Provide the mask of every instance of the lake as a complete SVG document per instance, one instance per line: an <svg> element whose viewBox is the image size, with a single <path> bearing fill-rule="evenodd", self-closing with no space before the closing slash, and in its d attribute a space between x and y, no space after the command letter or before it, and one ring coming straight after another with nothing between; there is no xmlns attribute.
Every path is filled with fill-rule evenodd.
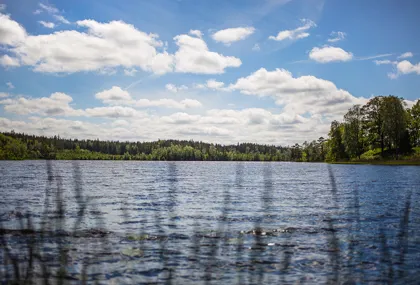
<svg viewBox="0 0 420 285"><path fill-rule="evenodd" d="M403 284L418 284L420 275L420 166L334 165L319 163L196 162L86 161L0 161L0 235L2 243L0 250L0 280L24 278L35 280L64 278L69 284L78 284L84 277L89 283L96 281L100 284L253 284L270 283L296 284L349 283L388 284L389 280Z"/></svg>

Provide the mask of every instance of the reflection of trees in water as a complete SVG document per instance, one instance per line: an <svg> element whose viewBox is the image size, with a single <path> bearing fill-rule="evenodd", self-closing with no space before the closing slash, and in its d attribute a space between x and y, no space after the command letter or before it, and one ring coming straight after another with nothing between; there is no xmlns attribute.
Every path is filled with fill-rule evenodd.
<svg viewBox="0 0 420 285"><path fill-rule="evenodd" d="M222 207L215 230L210 233L201 231L198 219L193 228L194 233L189 237L182 235L184 229L178 225L178 194L181 190L178 163L167 163L167 169L163 179L167 190L164 197L158 197L153 212L153 226L157 231L156 235L149 233L147 215L143 209L137 213L142 222L138 229L138 234L125 236L128 240L136 242L125 255L137 264L137 269L128 273L150 272L148 261L152 260L156 270L156 282L170 284L186 279L208 284L221 284L228 273L232 284L235 274L237 284L290 283L291 275L296 273L293 269L293 233L286 233L280 236L276 230L265 229L264 225L270 222L278 209L273 207L274 193L282 192L275 188L273 177L273 164L269 163L262 165L263 190L260 199L261 205L252 230L234 234L232 230L233 189L243 191L247 169L244 163L236 163L233 185L224 188ZM2 283L17 283L21 284L40 283L49 284L54 283L93 282L99 273L112 277L116 272L108 272L99 265L115 251L109 239L110 232L105 227L105 221L97 207L84 192L82 173L78 162L73 162L73 192L76 204L75 217L72 226L67 219L66 198L59 173L55 171L51 161L46 161L47 178L43 213L37 224L30 213L14 215L18 222L18 229L11 229L3 226L0 219L0 259L1 263L0 278ZM349 232L347 237L340 236L337 218L339 207L340 194L332 166L327 165L331 194L331 211L324 220L323 228L327 244L328 270L327 284L344 283L348 284L372 282L365 274L365 249L361 243L361 223L360 202L358 185L353 189L349 215ZM392 283L412 279L418 276L407 276L407 256L409 252L409 228L411 199L411 191L406 198L396 239L397 251L390 244L390 237L386 235L386 224L379 225L377 242L379 246L378 277L373 283ZM177 247L185 245L183 240L189 238L189 256L180 257ZM131 218L127 201L121 207L123 220L128 223ZM276 250L265 242L267 236L278 237L280 241ZM96 223L88 230L82 225L92 218ZM81 267L77 274L70 270L76 261ZM342 244L344 239L349 240L345 248ZM185 276L185 271L190 271L190 278ZM303 275L300 282L306 282Z"/></svg>

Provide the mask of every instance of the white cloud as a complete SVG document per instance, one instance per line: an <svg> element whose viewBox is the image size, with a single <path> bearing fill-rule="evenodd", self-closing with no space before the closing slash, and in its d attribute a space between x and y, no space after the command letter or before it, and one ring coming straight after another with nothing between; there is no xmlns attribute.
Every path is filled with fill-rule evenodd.
<svg viewBox="0 0 420 285"><path fill-rule="evenodd" d="M135 117L138 115L138 111L130 107L115 106L112 106L108 107L103 107L87 108L85 111L86 115L92 117L100 117L119 118L126 118Z"/></svg>
<svg viewBox="0 0 420 285"><path fill-rule="evenodd" d="M306 19L302 19L303 26L301 26L293 30L287 30L281 31L276 35L278 36L269 36L269 39L277 41L282 41L287 39L291 40L295 40L305 38L311 35L307 32L307 31L312 28L317 26L316 25L313 21Z"/></svg>
<svg viewBox="0 0 420 285"><path fill-rule="evenodd" d="M115 21L108 23L100 23L93 20L78 21L77 25L88 30L84 33L73 30L61 31L51 34L32 36L27 36L25 30L16 22L5 17L6 25L2 25L0 29L5 29L0 34L0 43L14 45L9 51L15 54L22 64L34 67L34 71L43 72L63 72L68 73L84 71L98 71L119 66L130 68L139 67L144 70L160 74L172 71L173 57L165 52L160 53L156 50L163 45L157 38L156 34L147 34L138 30L133 26L120 21Z"/></svg>
<svg viewBox="0 0 420 285"><path fill-rule="evenodd" d="M403 59L413 57L413 53L411 52L406 52L397 57L400 59Z"/></svg>
<svg viewBox="0 0 420 285"><path fill-rule="evenodd" d="M53 6L44 4L43 3L39 3L39 5L42 9L51 14L54 14L59 13L59 10Z"/></svg>
<svg viewBox="0 0 420 285"><path fill-rule="evenodd" d="M24 28L18 23L12 20L9 15L1 14L0 12L0 23L1 21L0 30L0 45L7 45L11 46L16 45L24 41L26 37L26 32Z"/></svg>
<svg viewBox="0 0 420 285"><path fill-rule="evenodd" d="M225 44L225 45L229 45L234 42L246 39L248 37L254 33L256 28L252 27L238 27L236 28L230 28L218 31L213 34L212 37L216 42L221 42Z"/></svg>
<svg viewBox="0 0 420 285"><path fill-rule="evenodd" d="M111 125L114 127L124 127L129 126L129 122L123 119L118 119L114 121L114 123L113 121Z"/></svg>
<svg viewBox="0 0 420 285"><path fill-rule="evenodd" d="M72 101L72 97L64 93L56 92L49 97L45 97L33 99L29 99L21 97L19 98L13 99L3 103L5 111L21 115L36 114L48 116L56 116L60 115L65 116L77 116L82 115L83 112L80 110L75 110L68 104Z"/></svg>
<svg viewBox="0 0 420 285"><path fill-rule="evenodd" d="M134 68L130 68L132 69L124 69L124 74L127 76L135 76L135 74L139 71Z"/></svg>
<svg viewBox="0 0 420 285"><path fill-rule="evenodd" d="M177 93L178 91L187 90L188 90L188 87L185 85L177 86L173 84L166 84L165 86L166 90L167 90L173 93Z"/></svg>
<svg viewBox="0 0 420 285"><path fill-rule="evenodd" d="M39 21L38 21L41 25L47 28L53 29L55 26L55 24L51 22Z"/></svg>
<svg viewBox="0 0 420 285"><path fill-rule="evenodd" d="M178 131L179 134L188 135L197 135L203 136L222 137L230 135L230 131L226 129L212 126L213 127L193 127L183 128Z"/></svg>
<svg viewBox="0 0 420 285"><path fill-rule="evenodd" d="M201 31L199 30L191 30L190 29L189 34L197 37L202 38L203 35Z"/></svg>
<svg viewBox="0 0 420 285"><path fill-rule="evenodd" d="M183 109L201 107L202 105L199 101L192 99L185 99L178 102L177 100L163 98L163 99L152 100L146 99L140 99L135 102L135 106L140 107L162 107L166 108Z"/></svg>
<svg viewBox="0 0 420 285"><path fill-rule="evenodd" d="M224 83L222 82L217 81L213 79L211 79L206 82L206 84L207 88L215 90L219 90L223 88L224 87Z"/></svg>
<svg viewBox="0 0 420 285"><path fill-rule="evenodd" d="M332 62L343 61L343 62L351 60L353 58L353 54L342 49L337 47L327 46L321 48L315 47L311 50L309 54L309 58L317 62L322 63L327 63Z"/></svg>
<svg viewBox="0 0 420 285"><path fill-rule="evenodd" d="M158 35L144 33L133 26L121 21L112 21L108 23L102 23L91 20L76 21L76 23L84 32L73 30L65 30L43 35L28 35L22 26L5 15L0 14L3 23L0 27L0 45L9 45L6 50L16 58L12 64L11 57L2 57L3 65L15 65L19 63L23 65L32 66L34 71L49 73L71 73L84 71L115 72L115 68L120 66L126 69L126 74L131 74L134 68L138 68L157 74L162 74L173 71L185 73L219 74L229 67L239 67L242 63L240 59L232 56L225 56L209 50L205 42L200 38L187 35L178 35L174 39L179 48L175 55L168 53L163 42L158 40Z"/></svg>
<svg viewBox="0 0 420 285"><path fill-rule="evenodd" d="M13 82L7 82L6 84L9 89L13 89L16 87L11 83Z"/></svg>
<svg viewBox="0 0 420 285"><path fill-rule="evenodd" d="M316 114L321 114L324 116L342 116L348 108L355 104L367 102L365 98L356 98L346 91L338 88L332 82L312 76L303 76L295 78L289 71L282 69L278 69L271 71L261 68L247 77L240 78L228 88L237 90L244 94L262 96L269 96L275 99L277 104L283 106L286 113L292 113L302 115L307 113Z"/></svg>
<svg viewBox="0 0 420 285"><path fill-rule="evenodd" d="M168 116L164 116L160 119L164 122L172 124L192 124L196 122L200 119L200 116L198 115L191 115L184 112L178 112Z"/></svg>
<svg viewBox="0 0 420 285"><path fill-rule="evenodd" d="M0 11L1 11L5 10L7 6L5 5L7 4L0 4Z"/></svg>
<svg viewBox="0 0 420 285"><path fill-rule="evenodd" d="M394 54L390 53L386 53L388 54L381 54L370 56L355 57L354 59L357 60L361 61L366 60L374 59L379 58L392 56Z"/></svg>
<svg viewBox="0 0 420 285"><path fill-rule="evenodd" d="M102 100L104 103L109 104L118 104L124 102L126 102L132 100L131 95L126 91L117 86L113 86L112 88L108 90L104 90L95 94L95 98Z"/></svg>
<svg viewBox="0 0 420 285"><path fill-rule="evenodd" d="M51 5L47 5L42 3L39 3L39 5L42 9L43 10L38 9L32 13L37 14L39 14L44 10L48 13L50 14L58 21L65 24L70 24L70 20L69 22L64 16L60 15L60 11L58 9ZM50 28L54 28L52 27L47 27Z"/></svg>
<svg viewBox="0 0 420 285"><path fill-rule="evenodd" d="M0 98L4 98L9 96L9 94L2 92L0 92Z"/></svg>
<svg viewBox="0 0 420 285"><path fill-rule="evenodd" d="M11 57L8 55L4 55L0 57L0 65L7 67L15 67L20 66L20 63L18 59L16 58Z"/></svg>
<svg viewBox="0 0 420 285"><path fill-rule="evenodd" d="M328 42L332 42L332 43L340 41L344 39L345 39L346 35L346 34L347 33L343 32L337 31L339 32L333 32L330 34L332 38L330 38L329 37Z"/></svg>
<svg viewBox="0 0 420 285"><path fill-rule="evenodd" d="M414 65L410 62L406 60L402 61L397 64L397 69L399 73L406 74L413 73L420 74L420 63L414 64Z"/></svg>
<svg viewBox="0 0 420 285"><path fill-rule="evenodd" d="M252 50L255 51L260 51L260 49L261 49L259 44L257 43L253 46Z"/></svg>
<svg viewBox="0 0 420 285"><path fill-rule="evenodd" d="M388 78L393 79L397 79L399 75L397 74L399 73L394 72L390 72L388 73L387 74Z"/></svg>
<svg viewBox="0 0 420 285"><path fill-rule="evenodd" d="M415 73L420 75L420 63L414 64L407 60L398 61L382 60L376 60L373 62L377 65L383 65L388 64L393 66L393 71L387 73L388 78L392 79L396 79L400 76L406 74ZM410 57L409 52L399 56L398 58L401 58Z"/></svg>
<svg viewBox="0 0 420 285"><path fill-rule="evenodd" d="M175 55L175 68L177 72L190 73L215 74L224 73L225 68L230 67L239 67L242 63L240 59L232 56L225 56L208 50L207 44L200 38L194 37L187 35L177 35L174 39L179 48Z"/></svg>
<svg viewBox="0 0 420 285"><path fill-rule="evenodd" d="M101 91L96 94L95 97L104 102L102 103L113 105L128 105L138 107L140 108L155 107L169 108L182 109L201 107L202 105L199 101L191 99L185 99L178 101L171 99L163 98L154 100L148 99L141 99L135 100L128 91L124 90L117 86L114 86L110 89ZM186 86L177 87L173 85L172 87L178 91L184 89ZM170 84L168 84L167 87L171 88Z"/></svg>
<svg viewBox="0 0 420 285"><path fill-rule="evenodd" d="M65 24L71 24L71 22L67 20L64 16L60 15L53 15L54 18L58 21Z"/></svg>
<svg viewBox="0 0 420 285"><path fill-rule="evenodd" d="M389 60L376 60L373 62L377 65L393 64L396 64L396 62Z"/></svg>

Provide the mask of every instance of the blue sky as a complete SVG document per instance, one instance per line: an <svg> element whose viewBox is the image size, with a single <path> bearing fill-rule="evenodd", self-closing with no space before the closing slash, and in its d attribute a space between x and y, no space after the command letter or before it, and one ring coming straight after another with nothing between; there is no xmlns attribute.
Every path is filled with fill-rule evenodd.
<svg viewBox="0 0 420 285"><path fill-rule="evenodd" d="M326 136L332 119L340 120L348 108L355 104L364 104L371 96L394 94L405 98L409 106L420 97L420 62L419 17L420 1L408 1L240 0L234 1L157 0L153 1L7 1L0 1L0 131L12 130L45 135L59 135L69 137L128 140L191 139L222 143L253 142L285 145Z"/></svg>

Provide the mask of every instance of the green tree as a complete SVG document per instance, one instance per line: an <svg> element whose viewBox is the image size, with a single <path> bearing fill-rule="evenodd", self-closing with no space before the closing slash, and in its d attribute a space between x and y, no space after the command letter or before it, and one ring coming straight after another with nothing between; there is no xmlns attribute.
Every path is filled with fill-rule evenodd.
<svg viewBox="0 0 420 285"><path fill-rule="evenodd" d="M331 123L331 126L329 134L328 147L327 160L330 161L337 161L342 160L347 158L347 154L346 154L344 145L342 141L343 131L343 125L338 122L336 120Z"/></svg>
<svg viewBox="0 0 420 285"><path fill-rule="evenodd" d="M353 105L344 116L344 122L343 143L345 147L346 151L350 158L360 157L364 150L364 142L363 117L362 108L358 105Z"/></svg>
<svg viewBox="0 0 420 285"><path fill-rule="evenodd" d="M408 130L410 138L411 144L414 146L420 146L420 100L416 100L418 101L413 105L411 109L408 109Z"/></svg>
<svg viewBox="0 0 420 285"><path fill-rule="evenodd" d="M407 122L407 115L405 110L403 98L401 98L394 96L387 96L383 98L381 106L381 111L383 119L383 131L385 138L387 138L390 148L394 147L397 159L398 157L401 141L406 130Z"/></svg>
<svg viewBox="0 0 420 285"><path fill-rule="evenodd" d="M378 96L369 100L366 105L362 106L362 112L364 115L363 123L363 127L368 135L368 141L370 146L376 147L376 143L379 143L381 150L381 154L383 155L385 144L385 137L383 129L384 124L383 123L384 118L383 117L384 113L382 112L382 108L383 96Z"/></svg>

